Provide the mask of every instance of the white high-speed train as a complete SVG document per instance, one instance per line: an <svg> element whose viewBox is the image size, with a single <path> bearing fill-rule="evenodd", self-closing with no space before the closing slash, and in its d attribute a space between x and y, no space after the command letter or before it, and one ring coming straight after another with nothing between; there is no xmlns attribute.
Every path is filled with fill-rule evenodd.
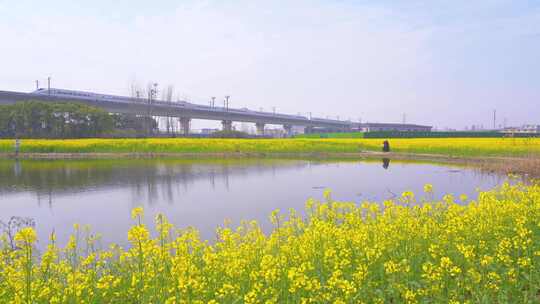
<svg viewBox="0 0 540 304"><path fill-rule="evenodd" d="M60 89L51 88L51 89L41 88L31 93L35 94L56 96L59 97L73 97L79 99L84 99L106 101L123 102L133 102L139 100L145 100L143 99L133 98L121 96L94 93L90 92Z"/></svg>

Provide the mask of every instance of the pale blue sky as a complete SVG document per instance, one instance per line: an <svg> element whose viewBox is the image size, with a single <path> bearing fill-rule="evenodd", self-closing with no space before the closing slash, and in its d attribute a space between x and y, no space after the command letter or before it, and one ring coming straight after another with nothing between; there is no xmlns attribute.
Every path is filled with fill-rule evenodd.
<svg viewBox="0 0 540 304"><path fill-rule="evenodd" d="M450 1L324 1L320 0L276 1L48 1L0 1L0 89L26 91L33 90L35 78L45 82L47 75L53 76L53 86L126 95L133 80L143 84L154 80L162 86L173 84L182 96L204 103L212 96L232 95L231 106L270 109L275 106L279 111L293 113L312 111L313 115L357 119L361 117L363 121L396 122L406 113L408 122L460 128L472 124L492 125L492 109L497 109L500 124L506 117L508 124L540 123L540 1L501 0L473 1L458 0Z"/></svg>

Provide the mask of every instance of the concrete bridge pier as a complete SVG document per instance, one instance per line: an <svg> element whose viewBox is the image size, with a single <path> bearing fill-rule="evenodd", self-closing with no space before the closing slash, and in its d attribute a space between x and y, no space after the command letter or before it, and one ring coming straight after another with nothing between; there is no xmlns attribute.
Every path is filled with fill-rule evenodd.
<svg viewBox="0 0 540 304"><path fill-rule="evenodd" d="M190 131L190 125L191 119L187 117L181 117L180 119L180 123L181 131L183 135L189 135Z"/></svg>
<svg viewBox="0 0 540 304"><path fill-rule="evenodd" d="M265 124L263 123L256 123L256 129L257 135L264 135L264 130Z"/></svg>
<svg viewBox="0 0 540 304"><path fill-rule="evenodd" d="M291 137L292 135L292 125L283 125L283 128L285 132L285 134L287 137Z"/></svg>
<svg viewBox="0 0 540 304"><path fill-rule="evenodd" d="M313 133L314 128L311 126L306 126L304 129L304 133L307 134Z"/></svg>
<svg viewBox="0 0 540 304"><path fill-rule="evenodd" d="M223 120L222 123L223 131L232 131L232 121L230 120Z"/></svg>

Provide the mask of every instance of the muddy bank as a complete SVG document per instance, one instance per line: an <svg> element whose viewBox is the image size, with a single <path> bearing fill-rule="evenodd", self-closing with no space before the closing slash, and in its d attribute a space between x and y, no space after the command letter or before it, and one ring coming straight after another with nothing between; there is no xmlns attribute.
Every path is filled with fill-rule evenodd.
<svg viewBox="0 0 540 304"><path fill-rule="evenodd" d="M95 153L20 153L17 155L13 153L0 153L0 158L39 159L107 159L130 158L161 158L165 157L170 158L313 158L330 159L335 158L340 159L362 159L371 158L373 159L386 158L401 160L454 161L475 160L481 160L481 158L467 157L458 157L436 154L422 154L412 153L386 152L363 151L354 153L348 152L293 152L275 153L253 152L226 152L204 153L154 153L150 152L138 153L105 153L101 152ZM491 157L492 160L507 159L500 157Z"/></svg>

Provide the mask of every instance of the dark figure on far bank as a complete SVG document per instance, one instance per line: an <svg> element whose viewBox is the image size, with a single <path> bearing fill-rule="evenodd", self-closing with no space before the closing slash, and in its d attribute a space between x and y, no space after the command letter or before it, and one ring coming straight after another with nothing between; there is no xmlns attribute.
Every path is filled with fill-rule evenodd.
<svg viewBox="0 0 540 304"><path fill-rule="evenodd" d="M390 146L388 140L386 140L383 142L383 146L382 151L385 152L390 152Z"/></svg>

